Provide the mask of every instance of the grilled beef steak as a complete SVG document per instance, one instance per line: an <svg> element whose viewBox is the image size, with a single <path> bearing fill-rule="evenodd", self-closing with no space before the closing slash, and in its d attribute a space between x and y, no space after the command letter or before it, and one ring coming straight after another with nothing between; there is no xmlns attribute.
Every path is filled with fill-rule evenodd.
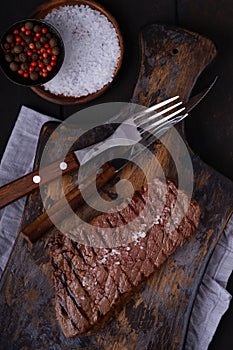
<svg viewBox="0 0 233 350"><path fill-rule="evenodd" d="M88 331L93 328L124 300L126 296L131 294L140 283L151 274L178 248L191 236L199 224L200 210L198 204L194 201L189 202L188 197L184 192L178 190L172 182L165 184L156 179L150 186L150 194L145 187L140 192L136 192L129 205L120 211L111 214L103 214L92 220L92 227L89 232L85 232L85 228L81 226L76 229L80 235L87 235L90 244L104 242L106 247L109 237L102 235L100 241L96 240L98 227L112 228L117 227L115 242L123 242L128 236L123 234L127 223L137 218L137 226L141 228L132 234L129 241L116 248L97 248L102 245L83 245L61 234L57 235L50 245L51 260L56 294L56 314L62 329L66 337L71 337ZM142 212L146 205L146 214ZM149 223L152 217L154 222Z"/></svg>

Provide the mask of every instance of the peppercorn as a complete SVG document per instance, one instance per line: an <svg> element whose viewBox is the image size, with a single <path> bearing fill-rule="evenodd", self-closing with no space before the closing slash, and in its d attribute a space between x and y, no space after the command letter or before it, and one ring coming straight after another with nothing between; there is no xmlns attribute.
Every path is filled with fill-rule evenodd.
<svg viewBox="0 0 233 350"><path fill-rule="evenodd" d="M14 57L15 62L19 63L20 61L19 57L20 56L16 55Z"/></svg>
<svg viewBox="0 0 233 350"><path fill-rule="evenodd" d="M60 51L58 47L57 46L52 49L52 54L56 56L59 55Z"/></svg>
<svg viewBox="0 0 233 350"><path fill-rule="evenodd" d="M27 38L26 34L22 32L20 32L19 36L24 40Z"/></svg>
<svg viewBox="0 0 233 350"><path fill-rule="evenodd" d="M23 73L24 73L22 69L19 69L18 72L19 75L23 75Z"/></svg>
<svg viewBox="0 0 233 350"><path fill-rule="evenodd" d="M50 59L48 58L44 58L43 61L44 64L47 65L50 63Z"/></svg>
<svg viewBox="0 0 233 350"><path fill-rule="evenodd" d="M29 47L28 46L24 47L24 50L22 50L26 53L29 49Z"/></svg>
<svg viewBox="0 0 233 350"><path fill-rule="evenodd" d="M28 45L29 44L32 42L32 37L31 36L27 36L25 39L25 41Z"/></svg>
<svg viewBox="0 0 233 350"><path fill-rule="evenodd" d="M27 72L29 67L28 63L22 63L20 67L22 70L26 72L26 70Z"/></svg>
<svg viewBox="0 0 233 350"><path fill-rule="evenodd" d="M46 37L49 39L53 38L52 37L52 34L50 33L46 33Z"/></svg>
<svg viewBox="0 0 233 350"><path fill-rule="evenodd" d="M10 49L10 47L9 43L5 43L4 46L4 47L6 50Z"/></svg>
<svg viewBox="0 0 233 350"><path fill-rule="evenodd" d="M41 36L40 38L40 42L43 44L45 44L48 40L45 36Z"/></svg>
<svg viewBox="0 0 233 350"><path fill-rule="evenodd" d="M9 43L13 43L14 42L14 38L13 34L9 34L8 36L7 34L6 41Z"/></svg>
<svg viewBox="0 0 233 350"><path fill-rule="evenodd" d="M40 32L41 31L41 27L39 25L35 25L33 29L35 33Z"/></svg>
<svg viewBox="0 0 233 350"><path fill-rule="evenodd" d="M11 62L9 66L12 71L14 72L18 71L19 67L17 63L15 62Z"/></svg>
<svg viewBox="0 0 233 350"><path fill-rule="evenodd" d="M28 78L29 76L28 72L26 72L23 74L24 78Z"/></svg>
<svg viewBox="0 0 233 350"><path fill-rule="evenodd" d="M20 43L21 41L21 37L20 36L16 36L15 39L16 43Z"/></svg>
<svg viewBox="0 0 233 350"><path fill-rule="evenodd" d="M10 63L11 62L13 61L13 55L11 54L6 54L5 57L6 62Z"/></svg>
<svg viewBox="0 0 233 350"><path fill-rule="evenodd" d="M20 53L19 56L19 60L22 62L26 62L27 61L27 57L26 53Z"/></svg>
<svg viewBox="0 0 233 350"><path fill-rule="evenodd" d="M38 80L39 76L38 73L34 71L34 73L33 71L30 75L30 79L33 81L34 81Z"/></svg>
<svg viewBox="0 0 233 350"><path fill-rule="evenodd" d="M31 57L32 59L32 61L37 61L38 59L38 54L35 52L33 52Z"/></svg>
<svg viewBox="0 0 233 350"><path fill-rule="evenodd" d="M26 22L25 24L25 28L28 30L31 30L33 27L33 23L29 21L30 22Z"/></svg>
<svg viewBox="0 0 233 350"><path fill-rule="evenodd" d="M56 38L51 38L49 42L50 47L52 48L57 46L57 42Z"/></svg>
<svg viewBox="0 0 233 350"><path fill-rule="evenodd" d="M42 45L39 41L35 43L35 46L37 50L41 49Z"/></svg>
<svg viewBox="0 0 233 350"><path fill-rule="evenodd" d="M18 54L22 52L23 51L23 47L19 45L16 45L14 48L14 53Z"/></svg>

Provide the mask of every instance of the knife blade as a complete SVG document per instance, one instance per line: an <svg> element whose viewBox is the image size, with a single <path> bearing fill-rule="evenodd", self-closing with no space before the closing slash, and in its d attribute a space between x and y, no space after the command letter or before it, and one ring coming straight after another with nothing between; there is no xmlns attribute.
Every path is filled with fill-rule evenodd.
<svg viewBox="0 0 233 350"><path fill-rule="evenodd" d="M80 157L80 151L75 151L67 154L65 160L56 161L46 166L42 169L33 171L5 185L0 188L0 209L11 203L32 192L37 189L41 186L52 181L61 175L62 170L62 176L74 170L78 170L80 163L76 156ZM215 83L217 78L216 78L210 86L199 94L190 99L184 106L187 113L191 111L208 93L212 88ZM40 178L39 172L47 175ZM90 150L90 147L86 147L86 152L91 151ZM114 167L112 163L109 167ZM110 137L114 138L114 134ZM99 148L95 144L94 147ZM100 150L101 152L101 148L99 144ZM85 153L85 150L81 151ZM136 138L134 141L137 142ZM106 141L103 141L101 144Z"/></svg>

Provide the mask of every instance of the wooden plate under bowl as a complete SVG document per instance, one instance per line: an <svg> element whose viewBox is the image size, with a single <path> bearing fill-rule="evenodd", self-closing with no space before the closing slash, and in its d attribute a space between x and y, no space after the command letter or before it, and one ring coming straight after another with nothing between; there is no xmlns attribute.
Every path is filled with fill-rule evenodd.
<svg viewBox="0 0 233 350"><path fill-rule="evenodd" d="M114 79L117 75L122 63L124 50L123 39L117 22L113 16L103 7L99 4L95 2L87 0L69 0L65 1L61 0L52 0L43 4L32 14L32 18L40 19L44 19L46 15L54 10L59 8L63 6L86 5L95 10L100 11L104 15L105 15L115 28L118 37L120 48L120 55L117 66L115 70L114 75L112 81L103 86L101 89L94 93L84 96L79 97L65 96L61 94L54 94L49 91L45 90L43 86L35 86L30 88L41 97L49 101L57 104L66 105L72 105L84 103L88 102L98 97L108 89Z"/></svg>

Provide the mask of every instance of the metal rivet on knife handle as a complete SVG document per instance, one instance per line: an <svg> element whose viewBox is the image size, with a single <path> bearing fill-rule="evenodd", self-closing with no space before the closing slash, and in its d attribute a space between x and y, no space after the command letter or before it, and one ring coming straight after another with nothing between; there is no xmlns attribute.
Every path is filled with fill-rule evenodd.
<svg viewBox="0 0 233 350"><path fill-rule="evenodd" d="M36 184L40 183L41 181L41 177L37 175L36 174L33 178L33 182Z"/></svg>
<svg viewBox="0 0 233 350"><path fill-rule="evenodd" d="M66 170L68 166L66 162L61 162L60 165L59 165L61 170Z"/></svg>

